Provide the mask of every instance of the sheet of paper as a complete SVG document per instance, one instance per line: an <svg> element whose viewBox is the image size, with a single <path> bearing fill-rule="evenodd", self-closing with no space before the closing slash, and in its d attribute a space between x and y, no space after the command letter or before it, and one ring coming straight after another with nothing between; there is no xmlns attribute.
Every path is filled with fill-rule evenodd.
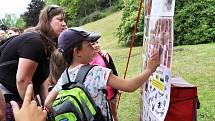
<svg viewBox="0 0 215 121"><path fill-rule="evenodd" d="M155 16L153 17L160 16L174 16L175 0L146 0L145 3L145 15L148 16Z"/></svg>
<svg viewBox="0 0 215 121"><path fill-rule="evenodd" d="M150 78L147 83L144 84L144 93L143 97L144 101L143 114L143 118L145 121L149 121L152 119L157 119L153 121L163 121L165 117L168 110L170 100L170 96L171 82L170 84L171 73L170 69L162 65L161 66L157 68L157 69Z"/></svg>

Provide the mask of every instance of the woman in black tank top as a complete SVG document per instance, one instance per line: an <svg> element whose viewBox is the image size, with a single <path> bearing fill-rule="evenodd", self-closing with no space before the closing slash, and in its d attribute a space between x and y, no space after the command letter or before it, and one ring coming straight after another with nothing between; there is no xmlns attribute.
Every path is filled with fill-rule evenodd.
<svg viewBox="0 0 215 121"><path fill-rule="evenodd" d="M53 5L49 5L42 10L39 17L39 21L37 25L29 30L25 33L13 39L4 49L0 58L0 63L7 61L14 60L18 62L12 65L7 65L3 67L0 67L0 83L8 90L13 94L4 94L6 99L7 107L6 117L8 121L13 121L14 119L10 103L8 103L12 100L16 100L21 106L28 84L33 84L34 91L34 95L39 94L42 105L48 93L48 83L46 79L49 73L49 59L51 54L56 48L56 39L62 31L66 28L65 17L65 12L63 8L59 6Z"/></svg>

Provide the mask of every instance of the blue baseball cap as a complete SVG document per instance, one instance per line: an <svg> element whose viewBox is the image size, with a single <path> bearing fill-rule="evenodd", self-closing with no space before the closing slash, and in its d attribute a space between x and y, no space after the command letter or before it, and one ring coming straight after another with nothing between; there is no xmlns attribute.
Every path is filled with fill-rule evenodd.
<svg viewBox="0 0 215 121"><path fill-rule="evenodd" d="M59 35L58 40L58 47L61 52L65 52L72 47L75 47L75 45L85 40L91 42L91 43L96 41L102 36L98 33L93 32L89 32L80 27L71 27L73 28L69 28L65 30Z"/></svg>

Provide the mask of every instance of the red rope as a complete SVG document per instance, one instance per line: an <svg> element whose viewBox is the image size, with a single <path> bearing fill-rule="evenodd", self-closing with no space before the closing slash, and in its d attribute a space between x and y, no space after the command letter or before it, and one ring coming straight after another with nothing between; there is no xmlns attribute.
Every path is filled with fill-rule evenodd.
<svg viewBox="0 0 215 121"><path fill-rule="evenodd" d="M142 5L142 0L140 0L140 2L138 10L138 14L136 18L136 23L134 27L134 30L132 36L132 40L130 44L130 49L128 58L125 71L124 73L124 77L123 77L125 80L127 72L129 63L130 61L131 54L134 41L135 37L136 31L138 24L140 16ZM121 95L122 92L119 92L119 97L117 105L117 110L118 108Z"/></svg>

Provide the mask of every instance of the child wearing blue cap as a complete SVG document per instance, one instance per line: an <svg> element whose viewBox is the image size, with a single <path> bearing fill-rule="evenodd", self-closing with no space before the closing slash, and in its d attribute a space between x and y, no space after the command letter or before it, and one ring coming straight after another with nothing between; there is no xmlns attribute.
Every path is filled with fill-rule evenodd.
<svg viewBox="0 0 215 121"><path fill-rule="evenodd" d="M107 117L111 114L108 114L108 108L107 104L106 95L104 94L104 90L106 90L106 86L107 84L116 89L118 89L126 92L130 92L134 91L138 88L145 82L147 81L149 77L156 69L159 64L158 50L154 50L155 54L151 57L147 66L141 74L131 79L126 80L118 77L114 75L110 69L99 66L95 66L90 70L85 79L84 85L89 92L93 99L96 105L100 108L102 113L104 117ZM91 44L93 42L97 41L100 37L100 35L96 33L88 32L82 28L78 27L73 27L75 28L69 28L63 31L60 35L58 39L58 45L59 49L62 53L64 58L69 65L68 71L70 80L75 81L76 76L80 68L84 65L88 64L92 60L94 52L94 50ZM53 102L57 96L58 92L62 89L62 85L63 85L69 82L64 82L64 81L61 76L60 78L55 86L49 94L47 98L46 97L45 106L49 109L53 108L51 106Z"/></svg>

